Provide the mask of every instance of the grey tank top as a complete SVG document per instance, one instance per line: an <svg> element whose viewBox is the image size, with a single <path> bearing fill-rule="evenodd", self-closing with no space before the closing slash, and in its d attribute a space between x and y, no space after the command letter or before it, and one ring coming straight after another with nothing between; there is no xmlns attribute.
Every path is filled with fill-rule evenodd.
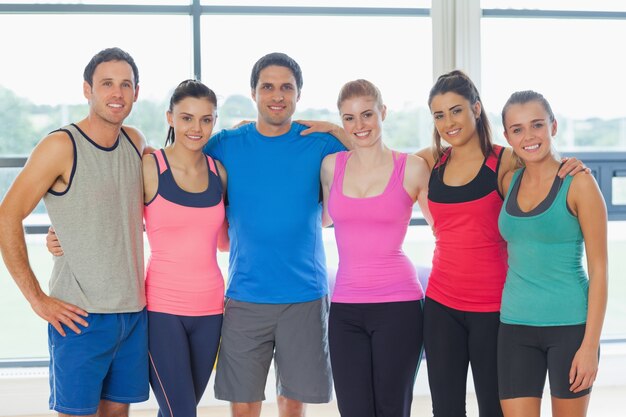
<svg viewBox="0 0 626 417"><path fill-rule="evenodd" d="M67 189L62 192L48 191L43 199L64 252L64 256L56 257L49 286L51 296L76 305L90 313L119 313L140 311L145 307L143 244L143 197L141 156L123 129L114 145L109 148L100 147L75 125L69 125L59 130L68 134L74 145L74 159L72 172Z"/></svg>

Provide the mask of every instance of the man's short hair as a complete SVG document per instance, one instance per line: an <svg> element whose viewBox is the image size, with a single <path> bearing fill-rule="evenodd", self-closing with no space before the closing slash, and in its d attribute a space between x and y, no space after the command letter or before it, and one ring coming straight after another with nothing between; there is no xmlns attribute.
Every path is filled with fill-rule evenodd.
<svg viewBox="0 0 626 417"><path fill-rule="evenodd" d="M251 88L255 89L258 83L260 72L268 66L280 66L288 68L293 74L296 81L298 92L302 89L303 81L301 68L295 60L284 53L274 52L264 56L257 61L253 67L250 80Z"/></svg>
<svg viewBox="0 0 626 417"><path fill-rule="evenodd" d="M128 53L117 47L113 47L105 49L94 55L85 68L83 75L85 81L91 86L93 86L93 75L98 65L105 62L116 61L125 61L130 65L133 71L135 88L138 84L139 80L138 69L132 56Z"/></svg>

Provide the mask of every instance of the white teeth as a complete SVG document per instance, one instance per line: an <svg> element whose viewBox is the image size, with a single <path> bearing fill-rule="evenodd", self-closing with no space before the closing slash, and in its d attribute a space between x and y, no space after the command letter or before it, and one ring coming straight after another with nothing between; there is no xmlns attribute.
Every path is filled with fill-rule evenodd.
<svg viewBox="0 0 626 417"><path fill-rule="evenodd" d="M532 145L524 147L522 148L525 150L533 150L538 149L540 145L538 144L534 144L536 145Z"/></svg>
<svg viewBox="0 0 626 417"><path fill-rule="evenodd" d="M110 107L119 108L123 107L122 106L121 104L109 104Z"/></svg>
<svg viewBox="0 0 626 417"><path fill-rule="evenodd" d="M456 130L448 131L447 134L449 135L453 135L457 134L460 130L461 129L454 129Z"/></svg>
<svg viewBox="0 0 626 417"><path fill-rule="evenodd" d="M369 132L359 132L354 134L358 137L365 137L369 135Z"/></svg>
<svg viewBox="0 0 626 417"><path fill-rule="evenodd" d="M275 110L281 110L282 108L283 107L278 107L270 106L270 109Z"/></svg>

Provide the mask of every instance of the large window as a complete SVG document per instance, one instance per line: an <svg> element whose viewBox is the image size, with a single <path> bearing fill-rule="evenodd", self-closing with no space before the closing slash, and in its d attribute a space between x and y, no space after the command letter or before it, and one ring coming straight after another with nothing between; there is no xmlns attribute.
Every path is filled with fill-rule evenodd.
<svg viewBox="0 0 626 417"><path fill-rule="evenodd" d="M162 146L166 132L165 114L171 90L183 79L199 76L219 94L219 127L229 127L243 119L254 119L257 111L250 98L249 73L255 61L267 52L284 51L301 63L305 82L296 118L339 121L335 104L340 85L356 78L367 78L379 86L389 111L384 130L387 143L394 148L412 150L429 146L433 123L425 102L434 76L434 56L456 53L454 48L432 51L441 23L430 17L431 0L160 0L138 1L97 0L35 1L16 0L13 7L0 2L0 145L0 199L19 170L8 156L26 157L36 143L50 131L85 116L87 109L82 92L82 70L95 51L117 45L134 55L140 71L140 95L128 122L140 128L154 147ZM482 0L483 15L477 26L457 24L451 40L476 36L480 30L480 53L465 54L472 63L479 62L481 92L499 142L504 142L498 114L510 92L521 89L537 89L550 99L559 121L558 147L564 151L626 151L626 109L620 100L626 95L626 84L622 80L626 65L618 45L626 36L626 5L613 1L552 1ZM0 326L22 336L0 344L0 360L47 357L45 325L34 315L0 262ZM603 338L623 338L626 334L623 280L611 279L609 310ZM427 265L432 257L433 237L428 227L412 227L404 246L415 263ZM625 222L610 223L610 275L615 278L625 273L626 264L620 261L626 248ZM612 205L626 205L626 170L621 159L616 167L602 172ZM28 249L37 275L46 282L52 262L44 247L43 234L27 236ZM337 261L332 230L324 230L329 265L335 266ZM41 204L26 223L47 225L45 209ZM220 264L226 268L226 256L220 256Z"/></svg>
<svg viewBox="0 0 626 417"><path fill-rule="evenodd" d="M296 118L338 120L335 104L339 89L344 82L357 78L368 78L379 86L389 110L385 128L390 146L407 149L428 146L432 126L425 102L432 79L432 30L427 8L431 1L364 1L277 2L241 1L237 2L197 1L193 8L190 1L133 1L93 1L21 2L21 11L0 2L0 38L8 41L0 43L0 54L3 58L0 75L0 198L20 170L9 156L26 157L38 141L51 131L65 124L79 120L86 115L87 107L82 91L82 71L93 54L106 47L119 46L132 54L139 68L140 82L139 100L127 122L140 128L154 147L162 146L166 132L165 113L171 91L182 79L192 78L199 68L202 80L215 89L219 97L220 127L229 127L243 119L255 119L256 109L250 99L249 76L254 62L268 52L283 51L294 57L304 69L304 87ZM47 358L45 323L33 312L0 262L0 326L28 335L0 343L0 359ZM43 234L28 234L27 241L30 259L45 289L53 260L45 250ZM416 262L427 262L432 241L428 232L423 238L419 232L408 250L417 254ZM49 224L44 207L41 203L25 223L29 226ZM332 231L325 231L330 265L336 264ZM226 268L227 258L220 255L220 265ZM332 15L338 6L342 15Z"/></svg>
<svg viewBox="0 0 626 417"><path fill-rule="evenodd" d="M345 82L359 78L369 79L379 87L389 110L389 116L385 123L385 139L390 146L405 149L429 146L432 123L425 103L432 78L431 26L428 17L314 16L265 16L260 19L255 16L209 16L202 19L202 79L214 87L222 99L219 122L221 127L229 127L243 118L255 118L256 110L251 100L250 71L256 60L266 53L282 51L293 57L302 66L304 83L295 118L328 120L339 123L336 102L339 90ZM409 39L414 39L409 47L399 52L400 45L406 44Z"/></svg>
<svg viewBox="0 0 626 417"><path fill-rule="evenodd" d="M550 102L559 122L558 147L562 151L585 150L611 151L626 150L626 108L623 104L623 98L626 94L626 84L622 80L622 74L626 73L626 61L621 53L615 53L615 41L626 38L626 20L568 19L511 17L507 18L483 18L481 27L482 43L482 87L483 97L490 111L498 114L511 92L531 89L541 92ZM494 122L498 135L502 136L499 116Z"/></svg>
<svg viewBox="0 0 626 417"><path fill-rule="evenodd" d="M550 102L558 122L556 145L559 151L565 155L582 151L581 157L609 152L626 151L626 108L623 103L626 87L622 74L626 72L626 61L621 53L616 53L616 46L626 35L626 8L622 2L604 1L501 1L483 0L482 6L495 8L483 10L481 25L481 61L482 97L490 114L499 141L504 142L500 114L503 105L513 91L532 89L542 93ZM623 338L626 334L626 307L622 300L626 290L626 283L620 279L626 269L623 253L626 253L626 224L623 220L626 209L626 172L623 155L616 166L609 156L597 166L593 166L596 178L600 184L609 208L609 215L622 221L611 221L609 225L609 299L603 334L604 339Z"/></svg>

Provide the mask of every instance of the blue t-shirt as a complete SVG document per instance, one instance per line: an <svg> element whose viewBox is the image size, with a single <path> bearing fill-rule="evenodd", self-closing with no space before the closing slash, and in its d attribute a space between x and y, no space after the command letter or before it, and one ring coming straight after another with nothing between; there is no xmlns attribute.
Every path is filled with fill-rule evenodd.
<svg viewBox="0 0 626 417"><path fill-rule="evenodd" d="M260 303L294 303L315 300L327 294L327 280L321 232L320 172L321 162L325 156L346 149L333 135L316 133L305 136L300 135L305 126L293 122L289 133L275 137L267 137L258 133L255 122L233 130L223 130L212 137L204 148L204 152L223 162L228 174L228 200L227 215L229 223L230 247L228 297L241 301Z"/></svg>

